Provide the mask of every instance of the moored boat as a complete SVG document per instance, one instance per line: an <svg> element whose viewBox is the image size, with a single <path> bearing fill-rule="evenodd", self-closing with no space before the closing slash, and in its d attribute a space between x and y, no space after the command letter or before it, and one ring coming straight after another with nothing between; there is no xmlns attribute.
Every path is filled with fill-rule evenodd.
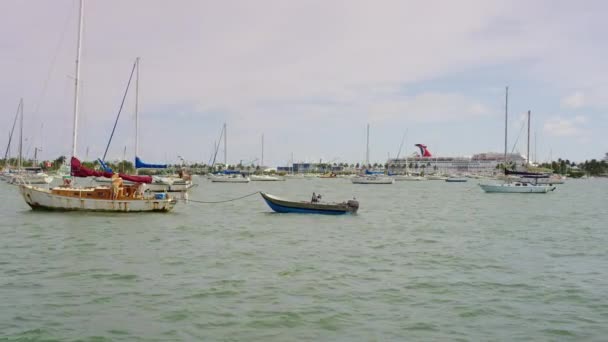
<svg viewBox="0 0 608 342"><path fill-rule="evenodd" d="M425 179L424 177L412 175L392 175L391 177L396 181L424 181Z"/></svg>
<svg viewBox="0 0 608 342"><path fill-rule="evenodd" d="M268 175L250 175L249 177L251 181L284 181L285 179L281 177Z"/></svg>
<svg viewBox="0 0 608 342"><path fill-rule="evenodd" d="M126 185L116 189L104 186L89 187L85 188L57 187L50 189L45 189L29 185L20 185L20 191L27 204L34 210L80 211L123 212L167 212L173 209L177 201L169 197L165 194L155 194L152 196L145 196L138 189L138 185Z"/></svg>
<svg viewBox="0 0 608 342"><path fill-rule="evenodd" d="M517 182L512 183L496 184L478 184L486 193L547 193L556 189L556 186L542 185L536 185L527 183Z"/></svg>
<svg viewBox="0 0 608 342"><path fill-rule="evenodd" d="M260 194L272 210L281 213L299 213L318 214L339 215L351 213L356 213L359 207L359 203L355 199L346 201L341 203L330 203L306 201L293 201L284 199L262 192Z"/></svg>
<svg viewBox="0 0 608 342"><path fill-rule="evenodd" d="M390 177L381 176L373 175L369 175L367 176L361 176L353 177L350 181L354 184L392 184L394 183L394 179Z"/></svg>
<svg viewBox="0 0 608 342"><path fill-rule="evenodd" d="M461 183L467 182L469 180L465 177L459 177L453 176L455 177L449 177L445 179L446 182Z"/></svg>
<svg viewBox="0 0 608 342"><path fill-rule="evenodd" d="M212 182L223 183L249 183L250 181L249 177L245 177L240 174L222 174L218 175L210 175L209 177Z"/></svg>

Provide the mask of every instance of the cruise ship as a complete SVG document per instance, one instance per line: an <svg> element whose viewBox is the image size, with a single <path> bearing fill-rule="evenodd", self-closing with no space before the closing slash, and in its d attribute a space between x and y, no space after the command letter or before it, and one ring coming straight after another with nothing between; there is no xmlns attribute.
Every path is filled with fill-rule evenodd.
<svg viewBox="0 0 608 342"><path fill-rule="evenodd" d="M404 173L406 169L410 172L438 173L451 174L465 173L476 174L494 174L498 172L498 166L504 162L504 153L489 152L476 154L471 157L434 157L425 144L416 144L420 152L406 158L392 159L388 159L389 171L393 173ZM523 165L526 161L525 157L516 153L509 153L507 157L508 162L517 165Z"/></svg>

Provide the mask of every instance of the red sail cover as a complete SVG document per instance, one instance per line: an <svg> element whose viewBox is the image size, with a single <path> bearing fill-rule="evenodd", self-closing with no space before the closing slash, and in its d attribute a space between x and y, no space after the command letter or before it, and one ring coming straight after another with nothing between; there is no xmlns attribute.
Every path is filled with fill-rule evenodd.
<svg viewBox="0 0 608 342"><path fill-rule="evenodd" d="M113 174L109 172L98 171L90 169L86 167L82 166L81 162L75 157L71 157L71 175L75 177L92 177L90 176L100 177L111 178ZM152 176L137 176L133 175L119 174L119 177L125 180L138 183L148 183L148 184L152 182Z"/></svg>

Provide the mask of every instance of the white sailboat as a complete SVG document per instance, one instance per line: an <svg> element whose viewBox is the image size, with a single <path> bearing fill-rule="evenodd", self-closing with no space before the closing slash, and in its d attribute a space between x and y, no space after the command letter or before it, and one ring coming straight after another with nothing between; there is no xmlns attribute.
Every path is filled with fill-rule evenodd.
<svg viewBox="0 0 608 342"><path fill-rule="evenodd" d="M101 186L81 188L73 186L67 178L63 186L45 189L30 185L21 185L19 189L26 203L33 209L68 211L74 210L81 211L126 212L166 212L173 209L177 201L163 194L145 195L140 185L124 185L118 176L114 174L112 187ZM94 174L96 173L81 166L80 161L76 158L79 108L79 84L81 47L84 7L83 0L79 2L79 13L76 62L73 125L71 170L72 176L81 176L87 174Z"/></svg>
<svg viewBox="0 0 608 342"><path fill-rule="evenodd" d="M366 170L366 174L358 175L350 179L353 184L393 184L395 180L393 178L385 176L382 174L370 172ZM366 168L369 164L369 124L367 125L366 152Z"/></svg>
<svg viewBox="0 0 608 342"><path fill-rule="evenodd" d="M213 182L220 183L250 183L250 178L243 175L239 172L229 172L227 169L224 173L218 174L213 174L209 175L209 179ZM226 168L228 166L227 161L227 126L225 122L224 124L222 133L224 138L224 164Z"/></svg>
<svg viewBox="0 0 608 342"><path fill-rule="evenodd" d="M258 174L251 174L249 177L251 181L283 181L286 179L282 177L265 174L264 174L262 170L262 173ZM261 154L260 167L264 167L264 135L262 135L261 140Z"/></svg>
<svg viewBox="0 0 608 342"><path fill-rule="evenodd" d="M510 182L508 178L505 183L497 184L478 184L486 193L547 193L556 189L553 185L536 184L517 182ZM508 106L508 87L506 87L505 102L505 134L504 157L504 168L507 169L507 152Z"/></svg>
<svg viewBox="0 0 608 342"><path fill-rule="evenodd" d="M8 182L12 184L38 184L36 185L49 184L53 181L53 177L43 172L41 168L36 166L30 167L23 167L23 130L24 108L23 98L22 100L21 98L19 107L20 109L19 113L20 119L20 135L19 148L18 165L17 170L10 175ZM36 147L34 160L36 159L37 149Z"/></svg>
<svg viewBox="0 0 608 342"><path fill-rule="evenodd" d="M405 175L395 175L391 177L396 181L422 181L427 180L423 177L414 175L407 174Z"/></svg>
<svg viewBox="0 0 608 342"><path fill-rule="evenodd" d="M354 184L393 184L395 180L393 178L389 177L382 176L376 175L362 175L351 178L351 182Z"/></svg>

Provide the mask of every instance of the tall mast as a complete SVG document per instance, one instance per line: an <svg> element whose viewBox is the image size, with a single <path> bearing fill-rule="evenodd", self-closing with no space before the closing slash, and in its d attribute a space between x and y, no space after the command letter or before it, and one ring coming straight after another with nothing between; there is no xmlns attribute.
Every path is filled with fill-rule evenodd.
<svg viewBox="0 0 608 342"><path fill-rule="evenodd" d="M261 139L262 152L261 155L261 163L260 163L263 168L264 164L264 134L262 134Z"/></svg>
<svg viewBox="0 0 608 342"><path fill-rule="evenodd" d="M528 118L527 116L528 121L527 126L528 124L527 135L527 155L526 166L529 166L530 162L530 116L531 112L529 109L528 114Z"/></svg>
<svg viewBox="0 0 608 342"><path fill-rule="evenodd" d="M507 165L507 141L508 127L507 129L508 123L508 86L506 87L505 100L505 133L504 154L504 165L505 171L506 173Z"/></svg>
<svg viewBox="0 0 608 342"><path fill-rule="evenodd" d="M366 143L366 168L369 164L369 132L370 126L371 125L367 124L367 129L366 136L367 134Z"/></svg>
<svg viewBox="0 0 608 342"><path fill-rule="evenodd" d="M72 156L76 156L77 144L78 115L79 113L79 86L80 68L81 48L82 38L83 22L84 4L84 0L79 0L79 19L77 41L77 50L75 72L75 93L74 97L73 120L73 128L72 151Z"/></svg>
<svg viewBox="0 0 608 342"><path fill-rule="evenodd" d="M225 122L224 125L224 160L225 168L227 168L227 132L227 126Z"/></svg>
<svg viewBox="0 0 608 342"><path fill-rule="evenodd" d="M23 137L23 115L24 109L23 111L24 103L23 105L23 100L21 97L20 104L21 111L20 116L20 135L19 150L18 165L18 169L21 170L22 168L22 157Z"/></svg>
<svg viewBox="0 0 608 342"><path fill-rule="evenodd" d="M534 138L534 163L537 163L537 133L535 129Z"/></svg>
<svg viewBox="0 0 608 342"><path fill-rule="evenodd" d="M5 153L4 160L5 158L6 165L8 165L8 161L9 157L11 143L12 141L13 135L17 120L21 112L22 101L20 100L14 119L13 123L12 128L9 135L9 139Z"/></svg>
<svg viewBox="0 0 608 342"><path fill-rule="evenodd" d="M136 93L135 100L135 158L137 158L139 153L138 152L138 146L139 142L138 137L139 128L138 111L139 89L139 65L140 57L136 57L136 76L135 93ZM135 173L137 176L138 172L137 166L135 169Z"/></svg>

